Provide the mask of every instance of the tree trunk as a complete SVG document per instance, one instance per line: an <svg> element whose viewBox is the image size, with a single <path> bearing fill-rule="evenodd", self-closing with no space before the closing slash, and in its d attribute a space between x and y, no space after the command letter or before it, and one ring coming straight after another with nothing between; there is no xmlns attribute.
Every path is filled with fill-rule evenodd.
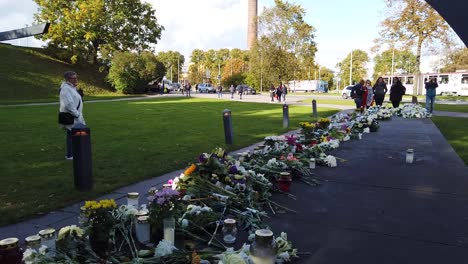
<svg viewBox="0 0 468 264"><path fill-rule="evenodd" d="M418 95L422 94L422 87L423 81L421 78L420 64L421 62L421 54L422 44L423 40L422 37L419 37L417 46L416 55L416 61L415 78L415 84L413 90L413 95Z"/></svg>

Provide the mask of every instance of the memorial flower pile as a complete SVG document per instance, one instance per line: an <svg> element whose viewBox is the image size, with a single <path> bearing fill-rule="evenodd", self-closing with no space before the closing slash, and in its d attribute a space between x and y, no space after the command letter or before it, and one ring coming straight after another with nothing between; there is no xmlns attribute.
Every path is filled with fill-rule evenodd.
<svg viewBox="0 0 468 264"><path fill-rule="evenodd" d="M427 118L432 116L432 114L427 111L428 110L418 104L403 104L402 106L393 109L393 114L400 117L407 118Z"/></svg>

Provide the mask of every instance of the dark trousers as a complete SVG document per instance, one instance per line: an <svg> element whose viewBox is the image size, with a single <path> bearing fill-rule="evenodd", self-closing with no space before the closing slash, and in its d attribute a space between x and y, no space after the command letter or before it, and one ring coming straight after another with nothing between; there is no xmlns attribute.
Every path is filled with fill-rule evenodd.
<svg viewBox="0 0 468 264"><path fill-rule="evenodd" d="M374 98L376 105L377 105L381 106L383 103L384 97L374 97Z"/></svg>
<svg viewBox="0 0 468 264"><path fill-rule="evenodd" d="M67 129L66 130L66 155L67 157L71 157L73 156L72 147L72 135L71 130Z"/></svg>
<svg viewBox="0 0 468 264"><path fill-rule="evenodd" d="M395 108L399 107L400 101L392 101L392 104L394 108Z"/></svg>
<svg viewBox="0 0 468 264"><path fill-rule="evenodd" d="M354 100L356 105L356 109L357 109L361 108L362 104L362 98L355 98Z"/></svg>

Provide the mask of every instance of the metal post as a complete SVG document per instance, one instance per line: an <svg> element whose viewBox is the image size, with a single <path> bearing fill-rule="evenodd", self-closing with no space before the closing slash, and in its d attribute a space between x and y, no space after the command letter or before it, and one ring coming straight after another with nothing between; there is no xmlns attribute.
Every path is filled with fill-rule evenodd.
<svg viewBox="0 0 468 264"><path fill-rule="evenodd" d="M92 157L90 133L90 129L82 124L78 124L73 127L71 131L72 135L73 164L74 178L74 185L77 190L91 190L93 186L92 167Z"/></svg>
<svg viewBox="0 0 468 264"><path fill-rule="evenodd" d="M226 144L232 145L233 143L233 136L232 121L232 117L231 112L229 109L225 109L223 112L223 120L224 128L225 140Z"/></svg>
<svg viewBox="0 0 468 264"><path fill-rule="evenodd" d="M286 104L284 104L283 107L283 128L288 128L289 126L289 106Z"/></svg>
<svg viewBox="0 0 468 264"><path fill-rule="evenodd" d="M352 72L353 56L353 51L351 51L350 66L350 74L349 81L349 85L352 85Z"/></svg>
<svg viewBox="0 0 468 264"><path fill-rule="evenodd" d="M313 99L312 102L312 113L313 117L317 118L316 117L318 116L317 111L317 103L315 99Z"/></svg>

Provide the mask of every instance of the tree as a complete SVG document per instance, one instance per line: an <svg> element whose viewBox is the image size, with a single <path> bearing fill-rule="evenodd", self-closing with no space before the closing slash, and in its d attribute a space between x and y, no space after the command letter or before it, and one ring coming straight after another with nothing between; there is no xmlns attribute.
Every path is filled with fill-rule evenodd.
<svg viewBox="0 0 468 264"><path fill-rule="evenodd" d="M338 65L340 69L340 75L342 83L347 83L350 79L350 72L352 68L352 76L350 85L358 82L363 79L367 76L366 64L369 60L368 54L364 51L358 49L354 50ZM350 67L351 63L351 56L352 58L352 67Z"/></svg>
<svg viewBox="0 0 468 264"><path fill-rule="evenodd" d="M48 40L50 45L70 51L74 55L69 59L74 63L80 60L89 61L95 64L98 60L98 56L107 56L111 59L113 51L150 50L150 44L156 44L164 28L157 23L155 12L149 3L143 3L139 0L115 0L111 1L101 0L76 0L72 1L64 0L33 0L39 5L39 13L35 14L35 19L37 23L51 22L49 32L41 36L41 40Z"/></svg>
<svg viewBox="0 0 468 264"><path fill-rule="evenodd" d="M164 65L168 72L166 72L166 78L171 80L171 82L175 82L179 80L179 74L185 61L185 60L184 56L177 51L169 51L165 52L159 52L157 55L157 59L164 64Z"/></svg>
<svg viewBox="0 0 468 264"><path fill-rule="evenodd" d="M140 53L128 52L115 52L109 72L108 77L109 82L118 90L126 94L136 94L145 92L147 86L150 81L157 80L161 80L166 71L164 65L159 61L153 53L144 51Z"/></svg>
<svg viewBox="0 0 468 264"><path fill-rule="evenodd" d="M205 55L204 51L203 51L199 49L196 49L192 51L191 57L191 61L193 64L189 66L189 80L193 83L200 83L204 80L202 76L204 74L200 71L203 69L200 69L204 59Z"/></svg>
<svg viewBox="0 0 468 264"><path fill-rule="evenodd" d="M397 50L399 49L391 50L392 49L381 52L383 53L375 56L374 59L375 64L374 69L373 79L375 80L381 75L389 75L393 73L401 73L409 74L414 72L416 68L416 56L409 50ZM392 69L392 56L393 58L393 72Z"/></svg>
<svg viewBox="0 0 468 264"><path fill-rule="evenodd" d="M440 42L448 44L451 40L450 27L438 13L423 0L385 0L388 8L386 9L387 17L381 24L380 38L376 40L379 43L387 43L392 45L396 42L402 42L406 47L416 47L416 67L414 71L416 75L420 75L420 64L421 52L423 45L430 46L436 42ZM423 87L419 83L419 78L416 78L419 89L414 89L414 93L421 93Z"/></svg>
<svg viewBox="0 0 468 264"><path fill-rule="evenodd" d="M447 56L447 57L442 60L443 66L440 70L442 72L454 72L458 70L468 70L468 48L459 48L454 51L450 52Z"/></svg>
<svg viewBox="0 0 468 264"><path fill-rule="evenodd" d="M307 65L313 65L316 48L316 44L314 41L314 34L315 29L304 21L305 10L301 6L288 3L281 0L275 0L275 7L265 9L259 19L259 38L250 51L250 63L249 80L258 84L261 82L263 87L268 87L272 84L277 85L279 81L288 81L294 79L295 75L299 75L303 68L307 68Z"/></svg>

